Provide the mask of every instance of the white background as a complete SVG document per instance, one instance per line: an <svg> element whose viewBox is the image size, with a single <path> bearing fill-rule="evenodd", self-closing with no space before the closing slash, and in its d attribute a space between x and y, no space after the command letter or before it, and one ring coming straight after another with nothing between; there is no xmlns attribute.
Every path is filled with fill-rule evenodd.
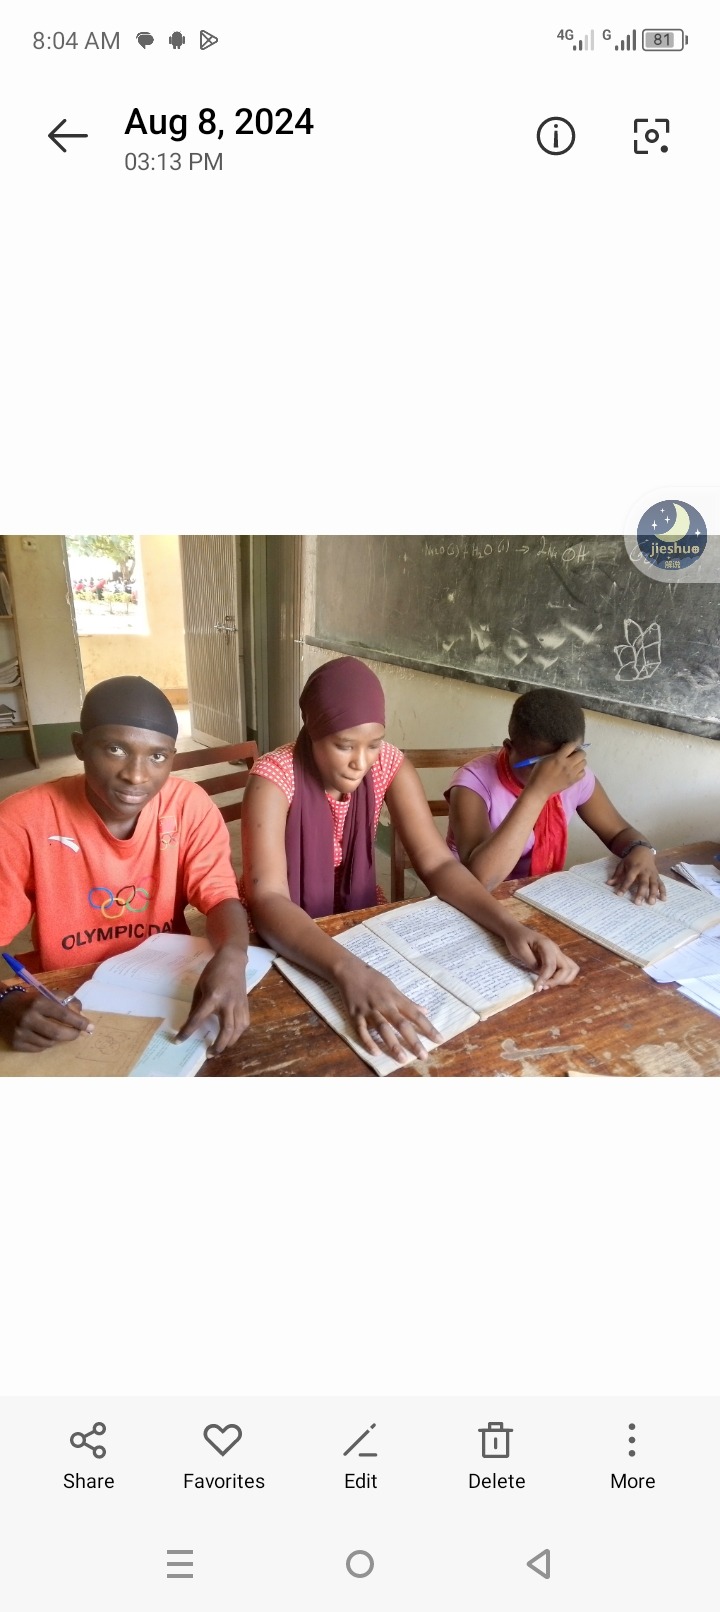
<svg viewBox="0 0 720 1612"><path fill-rule="evenodd" d="M620 58L606 45L582 60L554 36L562 25L629 28L644 21L613 5L580 20L576 6L369 3L362 7L293 0L249 8L151 4L135 17L76 2L72 11L38 2L3 21L3 238L2 529L14 531L619 531L644 490L680 497L717 481L717 287L709 240L715 206L717 25L710 6L684 1L681 20L691 42L681 56ZM690 1082L303 1082L5 1084L0 1094L1 1381L8 1393L477 1393L702 1393L716 1388L715 1267L717 1085ZM226 113L223 175L127 173L123 128L135 104L170 112L212 104ZM313 136L240 140L231 133L236 105L309 105L317 122ZM34 28L124 29L120 56L33 52ZM536 125L557 113L577 124L576 148L559 160L538 151ZM670 116L670 153L632 154L632 118ZM223 36L210 52L159 44L177 24ZM46 135L61 118L90 137L59 154ZM139 27L156 32L155 55L132 42Z"/></svg>
<svg viewBox="0 0 720 1612"><path fill-rule="evenodd" d="M719 132L715 99L720 23L716 7L683 0L688 48L674 55L619 54L599 34L643 25L623 4L478 6L477 0L370 0L360 8L319 0L273 0L251 7L150 2L133 15L123 6L38 1L7 16L3 44L5 304L13 313L3 358L2 438L12 477L3 485L4 523L10 530L493 531L611 532L624 530L626 511L647 493L678 497L718 480L713 372L717 361L716 271L711 245ZM182 146L123 133L133 110L195 113L208 104L223 115L223 174L126 172L127 149L205 149L197 133ZM313 135L237 137L236 107L308 105L316 122ZM120 53L35 51L31 35L44 29L121 32ZM547 157L535 141L538 124L555 113L573 121L578 137L567 157ZM633 119L670 117L670 150L633 154ZM596 28L596 53L580 56L555 35L569 24ZM46 134L61 118L90 137L57 152ZM210 24L221 42L201 53L198 28ZM180 22L189 43L173 52L167 38ZM143 24L157 37L146 52L134 40Z"/></svg>

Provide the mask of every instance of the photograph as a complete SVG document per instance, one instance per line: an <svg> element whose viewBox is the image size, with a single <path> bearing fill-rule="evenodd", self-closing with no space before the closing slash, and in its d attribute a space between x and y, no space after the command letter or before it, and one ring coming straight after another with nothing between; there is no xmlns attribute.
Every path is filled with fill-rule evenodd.
<svg viewBox="0 0 720 1612"><path fill-rule="evenodd" d="M0 1077L178 1076L695 1077L720 1075L720 819L718 807L720 716L720 582L703 580L720 539L694 543L680 506L664 539L362 535L10 535L0 538L0 857Z"/></svg>

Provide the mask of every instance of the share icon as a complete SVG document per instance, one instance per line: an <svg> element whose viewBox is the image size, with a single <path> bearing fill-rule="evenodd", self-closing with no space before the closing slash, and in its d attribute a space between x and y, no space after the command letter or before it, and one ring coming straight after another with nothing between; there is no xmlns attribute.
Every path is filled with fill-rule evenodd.
<svg viewBox="0 0 720 1612"><path fill-rule="evenodd" d="M200 32L200 47L202 51L218 43L218 37L206 30L202 29Z"/></svg>

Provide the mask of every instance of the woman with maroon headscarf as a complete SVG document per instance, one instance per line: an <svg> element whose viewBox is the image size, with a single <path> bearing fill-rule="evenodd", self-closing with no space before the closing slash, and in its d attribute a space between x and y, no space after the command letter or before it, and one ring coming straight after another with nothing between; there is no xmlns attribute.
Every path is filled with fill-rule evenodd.
<svg viewBox="0 0 720 1612"><path fill-rule="evenodd" d="M303 725L296 741L261 758L254 768L243 801L243 894L257 932L282 955L338 986L357 1034L369 1051L376 1051L378 1034L394 1059L426 1056L418 1033L432 1040L438 1037L424 1014L383 976L350 955L311 921L315 918L374 905L382 894L376 890L373 846L383 800L416 872L429 890L503 939L514 959L538 973L537 989L571 982L578 967L546 937L510 918L501 906L456 859L435 827L418 775L399 750L385 741L384 692L375 674L361 661L346 656L318 667L308 680L299 699Z"/></svg>

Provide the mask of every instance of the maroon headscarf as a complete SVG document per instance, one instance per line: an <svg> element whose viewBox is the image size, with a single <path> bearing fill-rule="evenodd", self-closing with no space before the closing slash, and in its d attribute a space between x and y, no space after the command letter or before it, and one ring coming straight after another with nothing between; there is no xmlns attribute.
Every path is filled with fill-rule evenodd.
<svg viewBox="0 0 720 1612"><path fill-rule="evenodd" d="M353 910L375 904L374 827L375 796L370 770L352 794L343 833L343 861L336 871L333 865L333 825L329 802L313 756L312 741L368 723L385 724L384 694L378 678L364 663L352 657L342 657L319 666L304 685L299 701L304 723L294 747L294 797L288 813L285 837L290 898L313 918Z"/></svg>

